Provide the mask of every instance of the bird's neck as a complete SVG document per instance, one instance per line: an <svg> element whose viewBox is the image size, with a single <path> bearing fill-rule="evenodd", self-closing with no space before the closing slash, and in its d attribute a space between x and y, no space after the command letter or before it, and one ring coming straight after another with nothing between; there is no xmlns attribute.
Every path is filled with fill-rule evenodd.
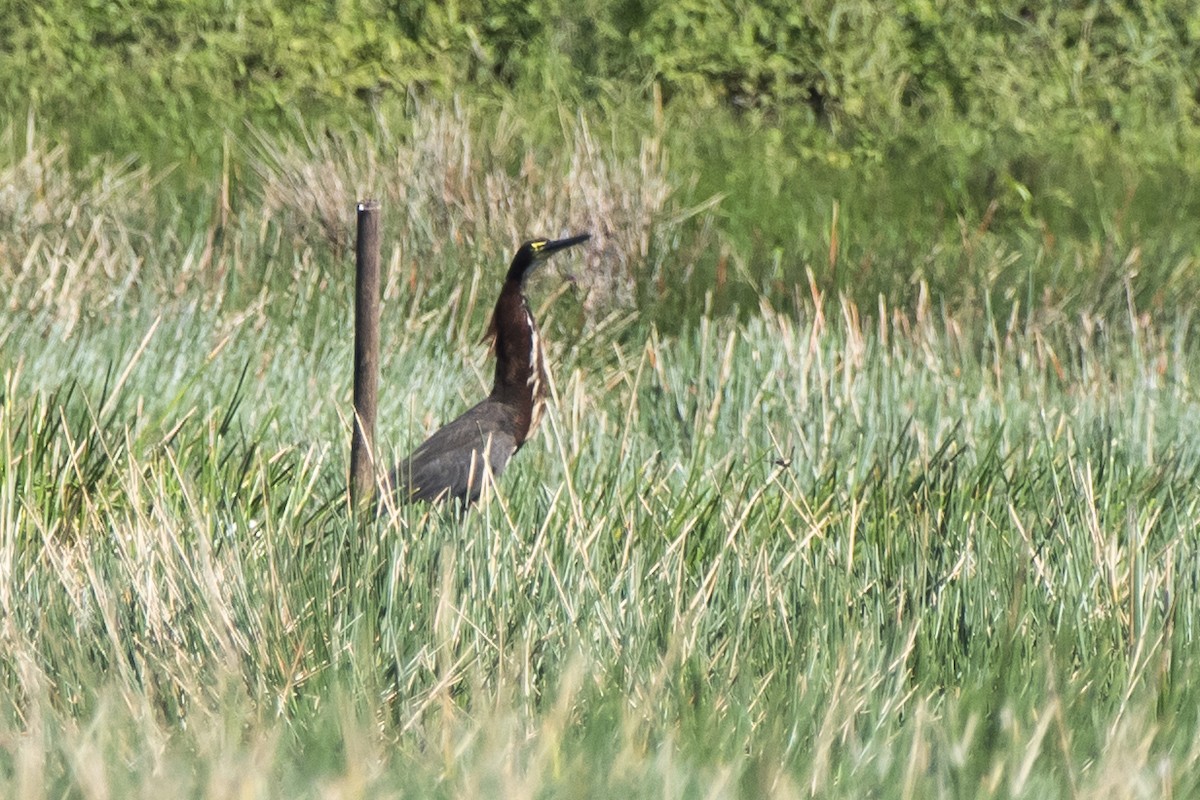
<svg viewBox="0 0 1200 800"><path fill-rule="evenodd" d="M494 339L496 362L495 377L490 399L505 404L514 410L516 415L516 442L519 447L536 427L540 418L546 393L546 376L541 342L535 319L529 309L519 282L507 281L495 308L491 329Z"/></svg>

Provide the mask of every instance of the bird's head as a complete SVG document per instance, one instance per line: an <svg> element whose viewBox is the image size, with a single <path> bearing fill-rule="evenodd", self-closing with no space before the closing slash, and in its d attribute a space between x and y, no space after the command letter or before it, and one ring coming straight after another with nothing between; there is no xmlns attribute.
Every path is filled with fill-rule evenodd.
<svg viewBox="0 0 1200 800"><path fill-rule="evenodd" d="M509 281L522 282L533 272L535 268L550 257L555 252L581 243L590 238L590 234L584 233L574 236L557 240L550 240L542 238L524 242L518 249L511 264L507 277Z"/></svg>

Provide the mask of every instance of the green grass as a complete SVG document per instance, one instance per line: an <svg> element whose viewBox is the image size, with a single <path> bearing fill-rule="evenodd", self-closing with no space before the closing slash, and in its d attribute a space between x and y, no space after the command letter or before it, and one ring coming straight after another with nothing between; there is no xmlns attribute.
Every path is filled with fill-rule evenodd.
<svg viewBox="0 0 1200 800"><path fill-rule="evenodd" d="M807 260L743 247L721 205L671 172L670 125L636 138L564 114L554 134L496 109L423 106L404 125L288 139L263 131L229 139L230 158L207 191L180 200L162 191L167 176L107 159L72 169L64 151L13 133L0 196L0 276L8 287L0 341L0 795L27 797L398 797L1189 797L1200 789L1196 522L1200 504L1199 365L1187 295L1190 241L1128 230L1063 245L995 233L966 218L952 241L885 212L848 211L812 251L834 263L867 258L854 242L911 239L926 268L891 266L904 292L832 294ZM590 246L555 263L581 277L572 291L552 271L531 288L549 342L554 396L547 419L486 501L464 517L422 505L352 519L345 498L351 358L349 241L352 203L370 193L385 204L381 450L389 461L486 392L491 366L480 340L506 258L523 234L593 230ZM968 275L957 296L921 279L940 272Z"/></svg>
<svg viewBox="0 0 1200 800"><path fill-rule="evenodd" d="M963 312L867 310L822 297L798 317L763 306L744 319L704 317L668 334L643 321L613 321L551 345L556 391L551 415L489 500L462 519L417 506L351 521L342 496L347 430L349 285L316 268L262 289L247 306L200 291L57 328L29 310L8 313L0 337L6 378L0 414L0 610L0 787L13 796L594 796L1095 797L1188 796L1198 788L1195 561L1198 372L1187 318L1019 321ZM465 303L454 270L440 271L409 298L392 297L384 321L382 437L388 453L402 451L483 391L489 364L476 339L500 264L463 265L479 300ZM550 329L572 307L567 296L550 306ZM236 245L224 258L231 273L244 269Z"/></svg>

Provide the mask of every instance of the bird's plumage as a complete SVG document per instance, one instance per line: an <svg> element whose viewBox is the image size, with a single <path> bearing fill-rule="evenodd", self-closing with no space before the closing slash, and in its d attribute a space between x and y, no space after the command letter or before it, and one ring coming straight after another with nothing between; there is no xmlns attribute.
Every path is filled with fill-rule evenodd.
<svg viewBox="0 0 1200 800"><path fill-rule="evenodd" d="M399 501L455 499L468 504L477 500L487 480L498 477L537 425L545 397L547 382L539 332L524 295L524 284L532 270L554 252L579 243L590 237L585 234L556 241L537 239L522 244L511 263L488 330L496 356L495 378L489 396L437 431L397 465L391 476L391 485L399 489Z"/></svg>
<svg viewBox="0 0 1200 800"><path fill-rule="evenodd" d="M470 503L478 499L485 482L499 475L519 446L512 432L515 426L515 416L510 408L489 399L481 402L461 416L439 429L396 467L396 485L408 488L408 500L432 501L446 499L454 499Z"/></svg>

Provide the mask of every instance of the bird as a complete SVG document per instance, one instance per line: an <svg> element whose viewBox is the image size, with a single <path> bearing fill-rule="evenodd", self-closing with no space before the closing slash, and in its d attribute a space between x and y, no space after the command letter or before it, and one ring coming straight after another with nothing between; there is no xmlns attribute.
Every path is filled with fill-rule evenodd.
<svg viewBox="0 0 1200 800"><path fill-rule="evenodd" d="M400 502L458 500L464 510L479 499L486 476L499 477L512 457L528 439L540 421L547 392L546 367L539 330L524 293L526 281L535 269L553 254L588 240L591 234L585 233L557 240L538 238L522 243L516 251L499 295L485 339L492 339L496 360L493 384L490 395L438 430L395 466L389 478Z"/></svg>

